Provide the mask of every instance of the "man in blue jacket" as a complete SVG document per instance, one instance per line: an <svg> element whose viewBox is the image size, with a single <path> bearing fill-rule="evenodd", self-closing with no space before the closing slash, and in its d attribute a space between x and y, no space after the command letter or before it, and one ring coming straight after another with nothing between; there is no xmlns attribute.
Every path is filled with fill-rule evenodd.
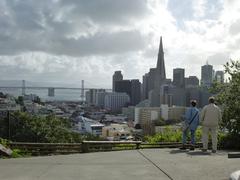
<svg viewBox="0 0 240 180"><path fill-rule="evenodd" d="M190 150L194 150L195 144L195 132L199 124L199 111L196 107L197 103L196 100L192 100L191 103L191 107L186 111L185 118L185 128L183 130L183 136L182 141L183 145L181 149L186 149L186 140L188 132L190 129L191 137L191 145Z"/></svg>

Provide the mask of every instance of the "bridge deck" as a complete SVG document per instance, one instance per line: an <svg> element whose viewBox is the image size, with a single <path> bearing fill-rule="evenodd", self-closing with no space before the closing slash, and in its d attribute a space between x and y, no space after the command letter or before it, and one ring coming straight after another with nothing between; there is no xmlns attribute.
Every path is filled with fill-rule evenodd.
<svg viewBox="0 0 240 180"><path fill-rule="evenodd" d="M227 159L227 152L222 151L215 154L204 154L197 150L189 152L176 149L146 149L138 151L136 150L113 152L105 152L70 155L51 156L43 157L24 158L14 159L0 159L0 166L1 171L0 175L0 179L3 180L37 179L42 180L76 180L119 180L166 180L170 179L179 180L195 180L199 179L206 180L211 180L228 179L230 173L240 169L240 159Z"/></svg>

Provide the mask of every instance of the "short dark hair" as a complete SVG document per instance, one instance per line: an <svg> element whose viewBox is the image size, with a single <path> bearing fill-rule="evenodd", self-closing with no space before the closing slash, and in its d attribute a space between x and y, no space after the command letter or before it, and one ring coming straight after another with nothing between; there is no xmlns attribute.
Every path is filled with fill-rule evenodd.
<svg viewBox="0 0 240 180"><path fill-rule="evenodd" d="M214 103L215 102L215 98L213 97L209 97L208 101L209 99L209 103Z"/></svg>
<svg viewBox="0 0 240 180"><path fill-rule="evenodd" d="M196 100L191 100L191 104L194 108L196 106L197 102Z"/></svg>

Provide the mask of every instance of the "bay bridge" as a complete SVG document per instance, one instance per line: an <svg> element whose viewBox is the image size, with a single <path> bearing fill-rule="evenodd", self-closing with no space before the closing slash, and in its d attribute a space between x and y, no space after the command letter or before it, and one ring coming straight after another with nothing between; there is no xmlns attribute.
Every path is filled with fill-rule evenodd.
<svg viewBox="0 0 240 180"><path fill-rule="evenodd" d="M22 86L0 86L0 90L3 89L21 89L22 91L22 95L25 95L26 93L26 89L39 90L48 90L48 96L52 97L55 96L55 90L77 90L81 91L81 93L80 97L83 98L85 97L85 93L83 92L90 90L96 90L103 89L111 93L112 89L100 88L89 88L84 87L84 80L82 80L82 82L81 87L72 87L56 86L57 87L49 86L26 86L26 84L25 80L22 80Z"/></svg>

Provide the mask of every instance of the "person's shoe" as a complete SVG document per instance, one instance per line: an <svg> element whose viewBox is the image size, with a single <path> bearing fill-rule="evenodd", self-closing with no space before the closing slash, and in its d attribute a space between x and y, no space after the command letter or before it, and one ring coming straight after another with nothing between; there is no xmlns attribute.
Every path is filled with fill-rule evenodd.
<svg viewBox="0 0 240 180"><path fill-rule="evenodd" d="M207 152L207 149L202 149L201 148L202 152Z"/></svg>
<svg viewBox="0 0 240 180"><path fill-rule="evenodd" d="M186 150L187 149L185 145L184 145L178 149L182 150Z"/></svg>
<svg viewBox="0 0 240 180"><path fill-rule="evenodd" d="M216 153L216 150L212 150L212 153Z"/></svg>
<svg viewBox="0 0 240 180"><path fill-rule="evenodd" d="M195 149L195 148L192 144L190 147L191 152L192 151L196 150Z"/></svg>

